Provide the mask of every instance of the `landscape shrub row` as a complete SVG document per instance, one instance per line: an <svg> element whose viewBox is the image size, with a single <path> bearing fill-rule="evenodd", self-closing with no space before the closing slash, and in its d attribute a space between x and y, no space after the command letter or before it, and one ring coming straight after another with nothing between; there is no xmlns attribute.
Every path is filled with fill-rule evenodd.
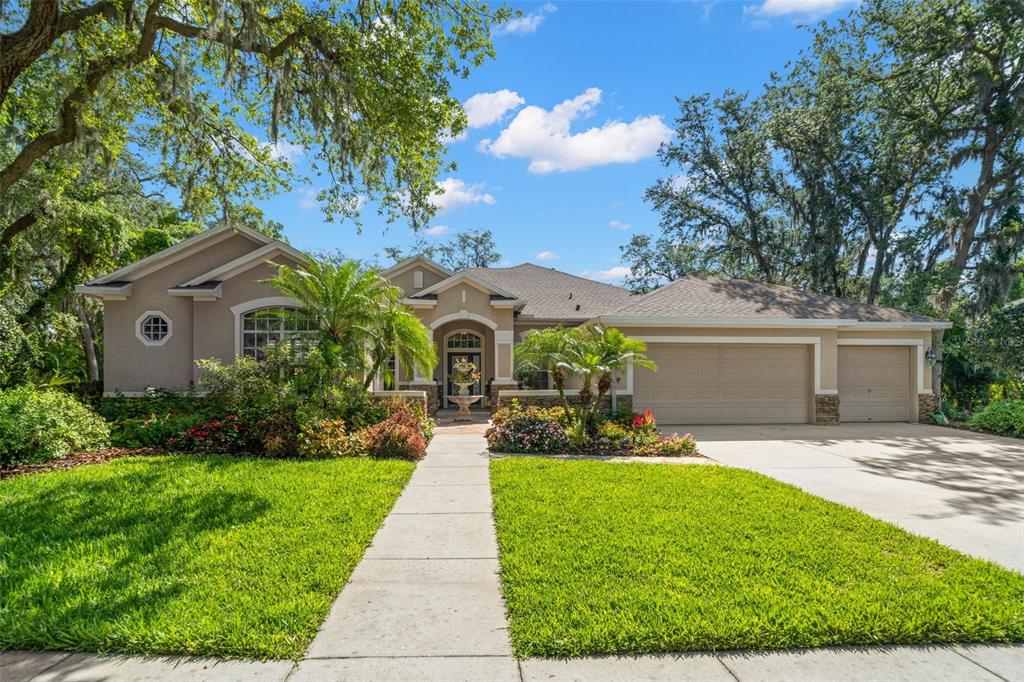
<svg viewBox="0 0 1024 682"><path fill-rule="evenodd" d="M378 400L356 380L322 373L314 350L301 367L243 357L232 365L204 361L199 382L188 395L154 394L136 398L116 397L103 399L95 411L64 390L39 390L29 385L0 391L0 467L64 458L71 452L101 449L111 445L123 448L154 448L201 454L229 454L280 457L326 458L356 456L422 459L435 427L420 403L408 403L398 399Z"/></svg>
<svg viewBox="0 0 1024 682"><path fill-rule="evenodd" d="M636 456L695 456L699 454L695 440L691 434L663 436L658 430L651 411L636 413L628 409L597 415L596 422L591 428L584 427L581 422L573 420L573 413L561 407L547 408L522 405L514 399L509 407L496 411L492 418L493 425L486 433L489 448L494 452L532 454L626 454Z"/></svg>

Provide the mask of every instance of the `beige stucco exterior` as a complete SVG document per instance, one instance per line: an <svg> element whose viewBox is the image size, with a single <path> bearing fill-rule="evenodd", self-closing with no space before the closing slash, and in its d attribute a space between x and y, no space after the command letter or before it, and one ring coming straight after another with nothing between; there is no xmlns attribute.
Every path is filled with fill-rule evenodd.
<svg viewBox="0 0 1024 682"><path fill-rule="evenodd" d="M138 273L126 268L92 285L82 285L84 293L105 297L105 392L133 394L152 388L181 391L198 375L197 361L208 357L231 363L240 351L240 316L251 309L294 304L261 282L275 274L274 263L296 265L301 254L267 238L247 232L232 233L221 231L192 245L142 262ZM616 395L635 397L634 408L643 409L643 396L680 395L679 406L692 397L676 386L672 367L679 367L679 384L685 384L684 375L702 364L691 357L718 358L720 376L728 376L729 390L701 389L716 400L744 391L743 372L749 373L750 414L757 412L756 396L769 393L773 382L795 396L785 418L791 420L795 409L807 413L807 421L821 423L821 406L835 406L844 387L840 385L840 357L906 358L908 367L892 365L901 378L907 375L910 419L918 418L918 396L932 393L932 376L924 355L932 343L932 329L881 323L852 324L848 321L776 320L751 319L694 326L678 319L660 324L616 324L626 333L647 342L653 357L663 358L668 374L630 368L613 376ZM446 338L462 330L478 335L484 404L498 390L515 387L514 347L529 331L561 324L572 326L601 320L518 319L518 311L524 302L468 273L450 273L428 260L411 259L383 272L386 278L405 292L407 302L433 335L438 363L431 376L418 376L411 368L399 367L399 388L431 388L444 403L449 356L461 351L446 349ZM146 345L136 333L138 319L155 310L168 319L173 331L161 346ZM783 371L761 365L783 355L794 378L786 384ZM193 290L185 286L212 272L219 276ZM889 379L885 391L902 396ZM845 388L870 393L870 385ZM874 347L879 351L841 351Z"/></svg>

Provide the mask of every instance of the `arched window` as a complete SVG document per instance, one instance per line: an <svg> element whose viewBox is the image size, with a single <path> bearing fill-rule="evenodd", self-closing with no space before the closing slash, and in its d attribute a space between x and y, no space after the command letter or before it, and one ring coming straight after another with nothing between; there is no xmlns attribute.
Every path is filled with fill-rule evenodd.
<svg viewBox="0 0 1024 682"><path fill-rule="evenodd" d="M478 349L482 348L482 340L480 336L472 332L463 331L450 334L447 338L447 349L454 349L463 350L470 349Z"/></svg>
<svg viewBox="0 0 1024 682"><path fill-rule="evenodd" d="M266 358L267 351L283 341L292 344L293 348L297 345L305 346L315 335L316 331L315 323L297 308L259 308L245 313L241 317L242 334L241 339L241 355L253 357L261 360Z"/></svg>

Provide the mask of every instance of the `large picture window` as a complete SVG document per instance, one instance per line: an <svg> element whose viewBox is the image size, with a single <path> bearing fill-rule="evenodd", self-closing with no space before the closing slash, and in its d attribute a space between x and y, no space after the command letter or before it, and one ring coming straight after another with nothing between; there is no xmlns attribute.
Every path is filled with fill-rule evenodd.
<svg viewBox="0 0 1024 682"><path fill-rule="evenodd" d="M264 308L244 313L241 318L242 333L241 338L241 355L265 360L270 349L283 342L290 344L294 350L300 351L312 340L316 333L315 323L299 309L289 308Z"/></svg>

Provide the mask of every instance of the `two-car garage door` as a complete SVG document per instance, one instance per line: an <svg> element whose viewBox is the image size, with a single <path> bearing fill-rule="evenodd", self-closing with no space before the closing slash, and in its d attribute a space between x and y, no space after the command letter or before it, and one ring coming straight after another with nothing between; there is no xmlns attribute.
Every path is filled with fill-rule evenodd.
<svg viewBox="0 0 1024 682"><path fill-rule="evenodd" d="M658 365L658 371L636 370L634 404L637 409L652 408L657 419L664 424L725 424L806 423L813 420L810 404L812 389L812 347L807 345L742 344L650 343L646 355ZM841 422L886 421L907 421L911 419L911 348L907 346L841 345L838 350L838 387Z"/></svg>
<svg viewBox="0 0 1024 682"><path fill-rule="evenodd" d="M650 407L661 424L806 423L809 419L811 363L810 348L805 345L773 345L662 343L651 343L646 354L659 367L656 373L638 369L636 378L634 404L639 409Z"/></svg>

